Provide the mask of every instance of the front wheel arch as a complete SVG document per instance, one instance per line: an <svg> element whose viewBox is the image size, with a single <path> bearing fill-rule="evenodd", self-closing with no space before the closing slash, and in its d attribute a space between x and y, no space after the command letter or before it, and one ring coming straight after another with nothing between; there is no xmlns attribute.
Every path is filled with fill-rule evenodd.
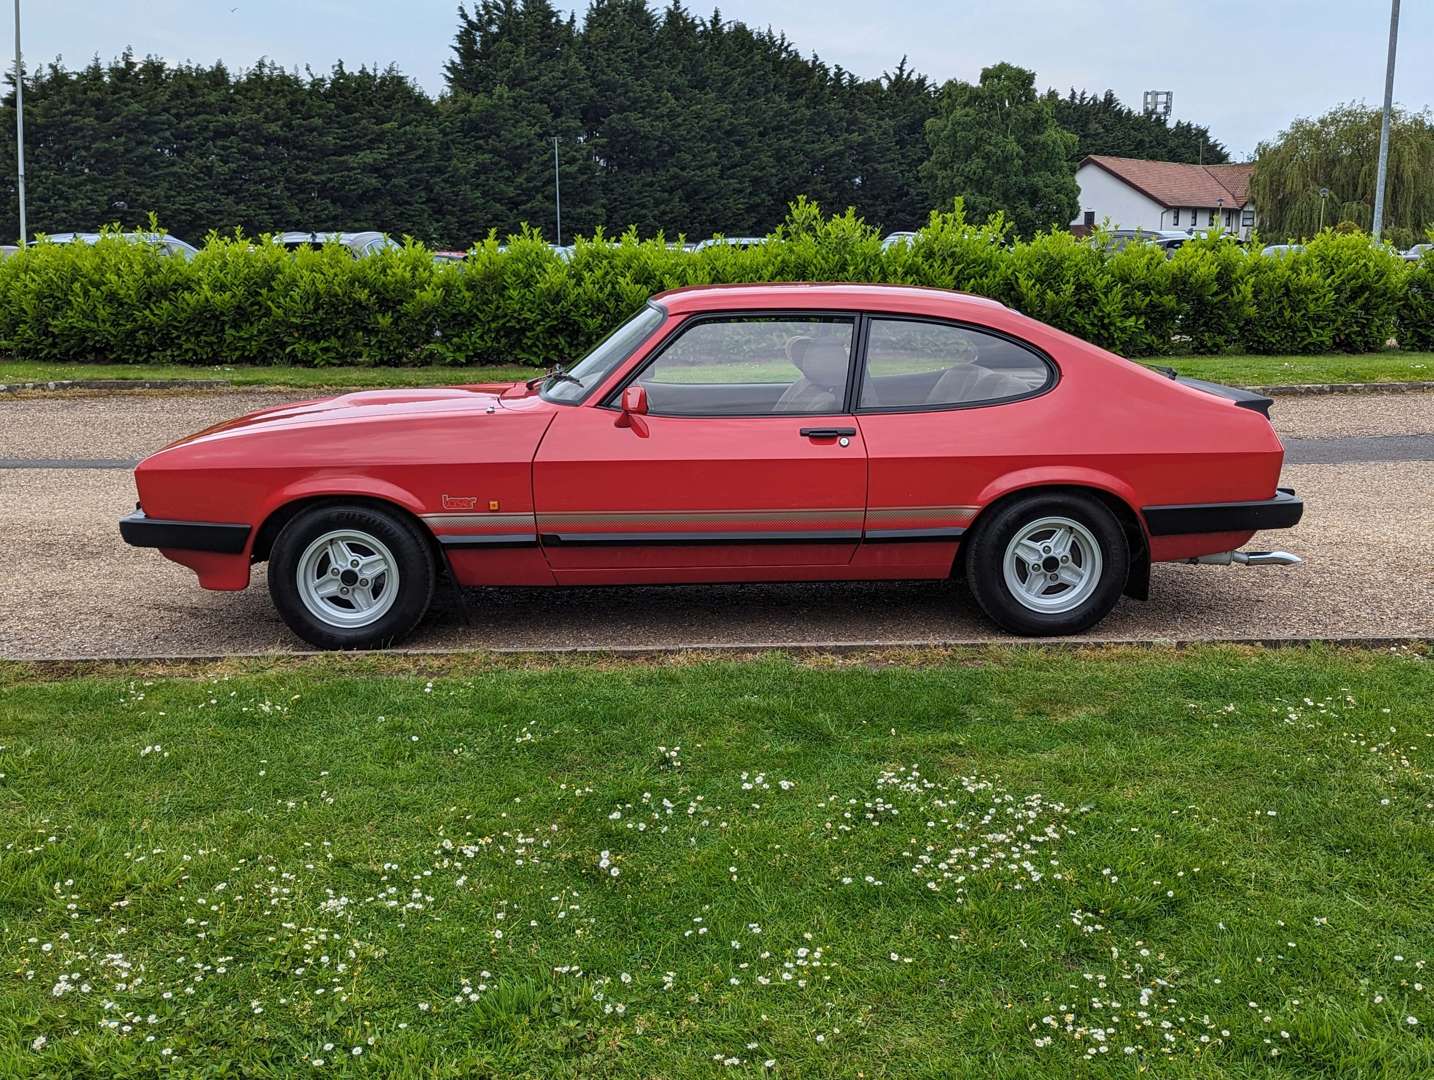
<svg viewBox="0 0 1434 1080"><path fill-rule="evenodd" d="M1138 514L1125 500L1105 489L1089 485L1068 484L1037 484L1008 491L981 508L963 535L952 566L951 576L959 578L965 575L965 555L982 524L992 519L1001 507L1019 498L1034 494L1077 494L1098 499L1113 513L1125 533L1130 553L1130 567L1123 589L1124 594L1140 600L1148 600L1151 564L1148 539Z"/></svg>
<svg viewBox="0 0 1434 1080"><path fill-rule="evenodd" d="M296 498L273 509L257 529L251 552L251 562L267 561L272 550L273 542L290 520L311 507L325 505L368 506L388 512L407 520L428 543L439 567L446 565L441 545L430 527L413 511L397 502L377 496L358 494L324 494Z"/></svg>

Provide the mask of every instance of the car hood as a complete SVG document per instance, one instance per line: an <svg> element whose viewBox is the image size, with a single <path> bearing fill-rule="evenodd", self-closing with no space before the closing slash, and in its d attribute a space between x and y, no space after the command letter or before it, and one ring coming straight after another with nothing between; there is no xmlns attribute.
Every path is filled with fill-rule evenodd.
<svg viewBox="0 0 1434 1080"><path fill-rule="evenodd" d="M502 383L449 387L358 391L330 397L287 403L258 410L220 423L170 443L164 449L249 435L344 423L432 419L472 414L492 414L503 408L502 394L512 389L512 384Z"/></svg>

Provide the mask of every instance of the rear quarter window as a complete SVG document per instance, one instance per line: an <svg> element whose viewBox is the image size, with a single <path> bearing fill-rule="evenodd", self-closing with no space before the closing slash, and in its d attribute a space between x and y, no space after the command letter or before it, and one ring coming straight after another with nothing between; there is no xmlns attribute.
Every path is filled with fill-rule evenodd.
<svg viewBox="0 0 1434 1080"><path fill-rule="evenodd" d="M1004 336L965 325L926 320L875 318L870 323L859 403L862 409L931 409L967 407L1015 400L1042 392L1055 381L1053 365L1032 348Z"/></svg>

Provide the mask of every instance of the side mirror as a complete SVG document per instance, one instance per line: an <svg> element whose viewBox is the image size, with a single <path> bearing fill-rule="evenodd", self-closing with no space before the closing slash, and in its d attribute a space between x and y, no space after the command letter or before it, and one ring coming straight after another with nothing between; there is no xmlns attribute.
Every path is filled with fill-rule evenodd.
<svg viewBox="0 0 1434 1080"><path fill-rule="evenodd" d="M639 385L630 385L624 389L621 398L621 407L624 414L643 415L648 414L648 400L645 388Z"/></svg>

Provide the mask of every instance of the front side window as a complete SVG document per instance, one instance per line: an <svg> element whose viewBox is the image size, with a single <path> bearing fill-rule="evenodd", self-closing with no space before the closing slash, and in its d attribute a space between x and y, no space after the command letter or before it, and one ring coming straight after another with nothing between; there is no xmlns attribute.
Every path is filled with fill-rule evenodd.
<svg viewBox="0 0 1434 1080"><path fill-rule="evenodd" d="M1180 209L1176 207L1173 211L1173 225L1178 226L1180 225Z"/></svg>
<svg viewBox="0 0 1434 1080"><path fill-rule="evenodd" d="M993 403L1030 395L1048 386L1054 374L1048 363L1032 350L1005 337L956 324L877 317L871 321L859 403L863 409L945 408Z"/></svg>
<svg viewBox="0 0 1434 1080"><path fill-rule="evenodd" d="M841 316L783 316L736 316L700 321L685 329L634 381L647 392L649 414L676 416L820 415L841 412L845 401L855 319Z"/></svg>
<svg viewBox="0 0 1434 1080"><path fill-rule="evenodd" d="M665 313L659 307L647 306L610 334L579 362L560 376L549 376L542 384L540 395L544 400L558 403L571 404L581 401L619 365L631 357L664 321Z"/></svg>

